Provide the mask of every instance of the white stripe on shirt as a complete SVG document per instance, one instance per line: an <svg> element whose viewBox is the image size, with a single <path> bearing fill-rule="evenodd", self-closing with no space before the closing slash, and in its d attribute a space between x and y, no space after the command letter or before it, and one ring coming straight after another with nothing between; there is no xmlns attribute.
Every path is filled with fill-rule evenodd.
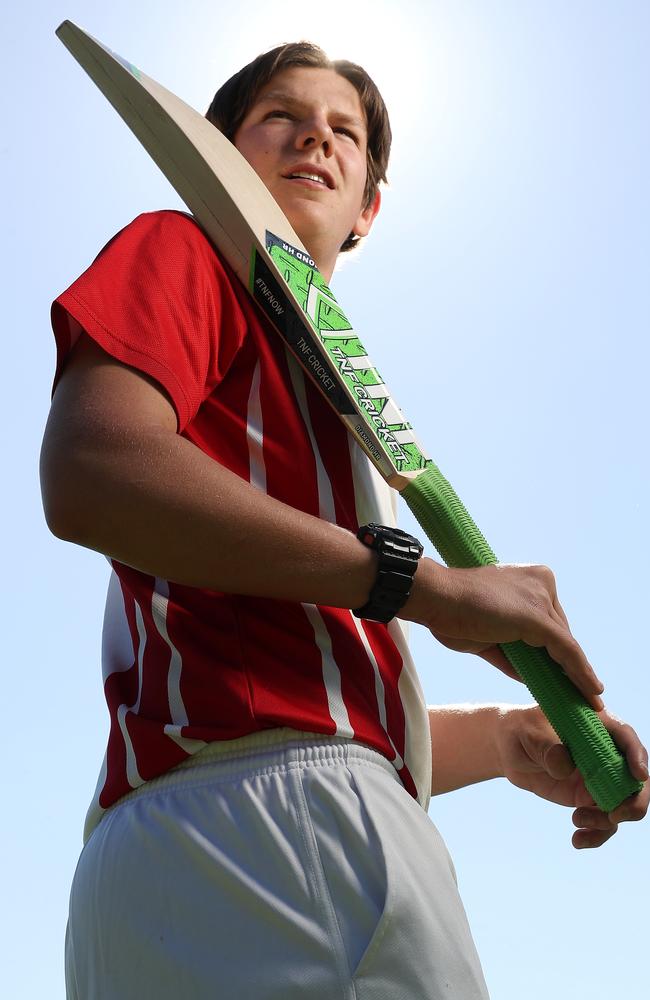
<svg viewBox="0 0 650 1000"><path fill-rule="evenodd" d="M302 606L314 630L315 639L321 654L323 678L326 690L330 715L336 726L336 735L342 737L353 738L354 734L343 698L341 688L341 677L340 670L333 656L330 636L317 606L303 603Z"/></svg>
<svg viewBox="0 0 650 1000"><path fill-rule="evenodd" d="M181 728L189 723L180 688L182 668L182 657L169 636L167 625L167 615L169 599L169 582L161 578L156 577L151 606L153 620L158 631L170 649L170 659L167 680L167 690L169 709L172 722L164 727L164 733L188 753L193 753L207 745L204 741L184 738L181 734Z"/></svg>
<svg viewBox="0 0 650 1000"><path fill-rule="evenodd" d="M143 669L143 660L147 636L141 609L138 603L134 600L136 623L139 638L138 647L138 684L136 700L130 707L124 704L119 706L117 713L117 720L125 743L126 759L126 774L129 785L133 788L138 787L144 780L140 775L137 767L136 756L126 723L126 716L129 711L138 714L142 689Z"/></svg>
<svg viewBox="0 0 650 1000"><path fill-rule="evenodd" d="M392 762L398 771L402 769L404 763L397 750L389 733L387 721L385 698L385 687L380 673L378 664L369 642L361 621L350 612L351 616L368 657L373 668L375 680L375 692L380 720L393 751L394 755Z"/></svg>
<svg viewBox="0 0 650 1000"><path fill-rule="evenodd" d="M255 365L247 407L247 437L249 457L249 465L250 483L266 494L266 470L263 451L263 422L260 392L260 374L261 368L259 358Z"/></svg>

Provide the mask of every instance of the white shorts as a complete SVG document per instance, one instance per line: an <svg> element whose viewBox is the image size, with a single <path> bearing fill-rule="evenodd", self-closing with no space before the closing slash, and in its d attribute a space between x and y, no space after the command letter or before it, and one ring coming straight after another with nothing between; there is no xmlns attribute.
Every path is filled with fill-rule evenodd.
<svg viewBox="0 0 650 1000"><path fill-rule="evenodd" d="M73 881L66 945L66 979L68 1000L379 1000L485 1000L488 995L447 849L433 823L402 785L392 765L376 751L350 741L279 729L208 747L181 766L126 796L107 812L84 846Z"/></svg>

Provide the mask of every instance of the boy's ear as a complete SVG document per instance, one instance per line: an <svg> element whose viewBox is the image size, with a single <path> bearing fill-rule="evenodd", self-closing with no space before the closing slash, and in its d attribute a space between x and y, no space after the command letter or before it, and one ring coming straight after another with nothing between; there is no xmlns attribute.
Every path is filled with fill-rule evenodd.
<svg viewBox="0 0 650 1000"><path fill-rule="evenodd" d="M378 188L371 204L360 212L359 216L353 230L354 235L361 237L367 236L378 213L381 205L381 194Z"/></svg>

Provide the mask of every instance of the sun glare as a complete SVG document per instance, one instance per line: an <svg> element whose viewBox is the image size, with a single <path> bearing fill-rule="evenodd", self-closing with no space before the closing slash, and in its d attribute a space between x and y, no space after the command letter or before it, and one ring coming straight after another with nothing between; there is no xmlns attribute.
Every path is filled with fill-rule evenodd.
<svg viewBox="0 0 650 1000"><path fill-rule="evenodd" d="M232 31L222 24L222 37L229 37L228 66L220 64L218 76L225 78L260 52L287 41L308 40L320 45L331 58L344 58L362 65L376 82L387 104L396 136L414 128L424 106L430 121L440 117L445 97L445 45L439 32L423 31L420 16L427 8L426 3L388 0L329 0L326 15L320 6L286 7L269 3L269 16L250 17L245 33Z"/></svg>

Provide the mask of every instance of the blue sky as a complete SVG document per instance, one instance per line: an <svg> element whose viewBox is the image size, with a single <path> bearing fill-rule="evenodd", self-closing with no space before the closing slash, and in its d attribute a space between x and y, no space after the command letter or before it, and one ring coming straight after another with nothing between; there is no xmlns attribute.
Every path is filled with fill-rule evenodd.
<svg viewBox="0 0 650 1000"><path fill-rule="evenodd" d="M643 636L648 618L647 466L650 237L649 4L640 0L483 0L335 2L303 9L267 0L238 5L206 0L89 3L26 2L5 11L0 162L4 197L2 255L8 364L4 381L3 593L5 668L2 746L8 773L1 824L3 993L14 998L63 998L62 953L68 890L80 848L83 819L104 750L107 727L98 654L107 568L103 558L50 537L41 514L37 462L54 364L49 302L85 268L106 240L141 211L180 205L177 197L130 133L54 36L56 24L69 17L203 112L222 80L259 52L281 41L305 37L366 66L386 96L396 139L384 206L365 248L336 274L332 286L411 422L503 561L544 562L553 567L573 630L606 683L606 703L650 740L648 654ZM494 1000L638 996L641 959L647 949L648 825L629 825L598 852L575 852L569 810L551 805L498 780L434 799L429 812L447 841ZM412 643L429 702L528 702L525 690L481 661L448 652L417 628ZM416 530L404 505L403 526Z"/></svg>

